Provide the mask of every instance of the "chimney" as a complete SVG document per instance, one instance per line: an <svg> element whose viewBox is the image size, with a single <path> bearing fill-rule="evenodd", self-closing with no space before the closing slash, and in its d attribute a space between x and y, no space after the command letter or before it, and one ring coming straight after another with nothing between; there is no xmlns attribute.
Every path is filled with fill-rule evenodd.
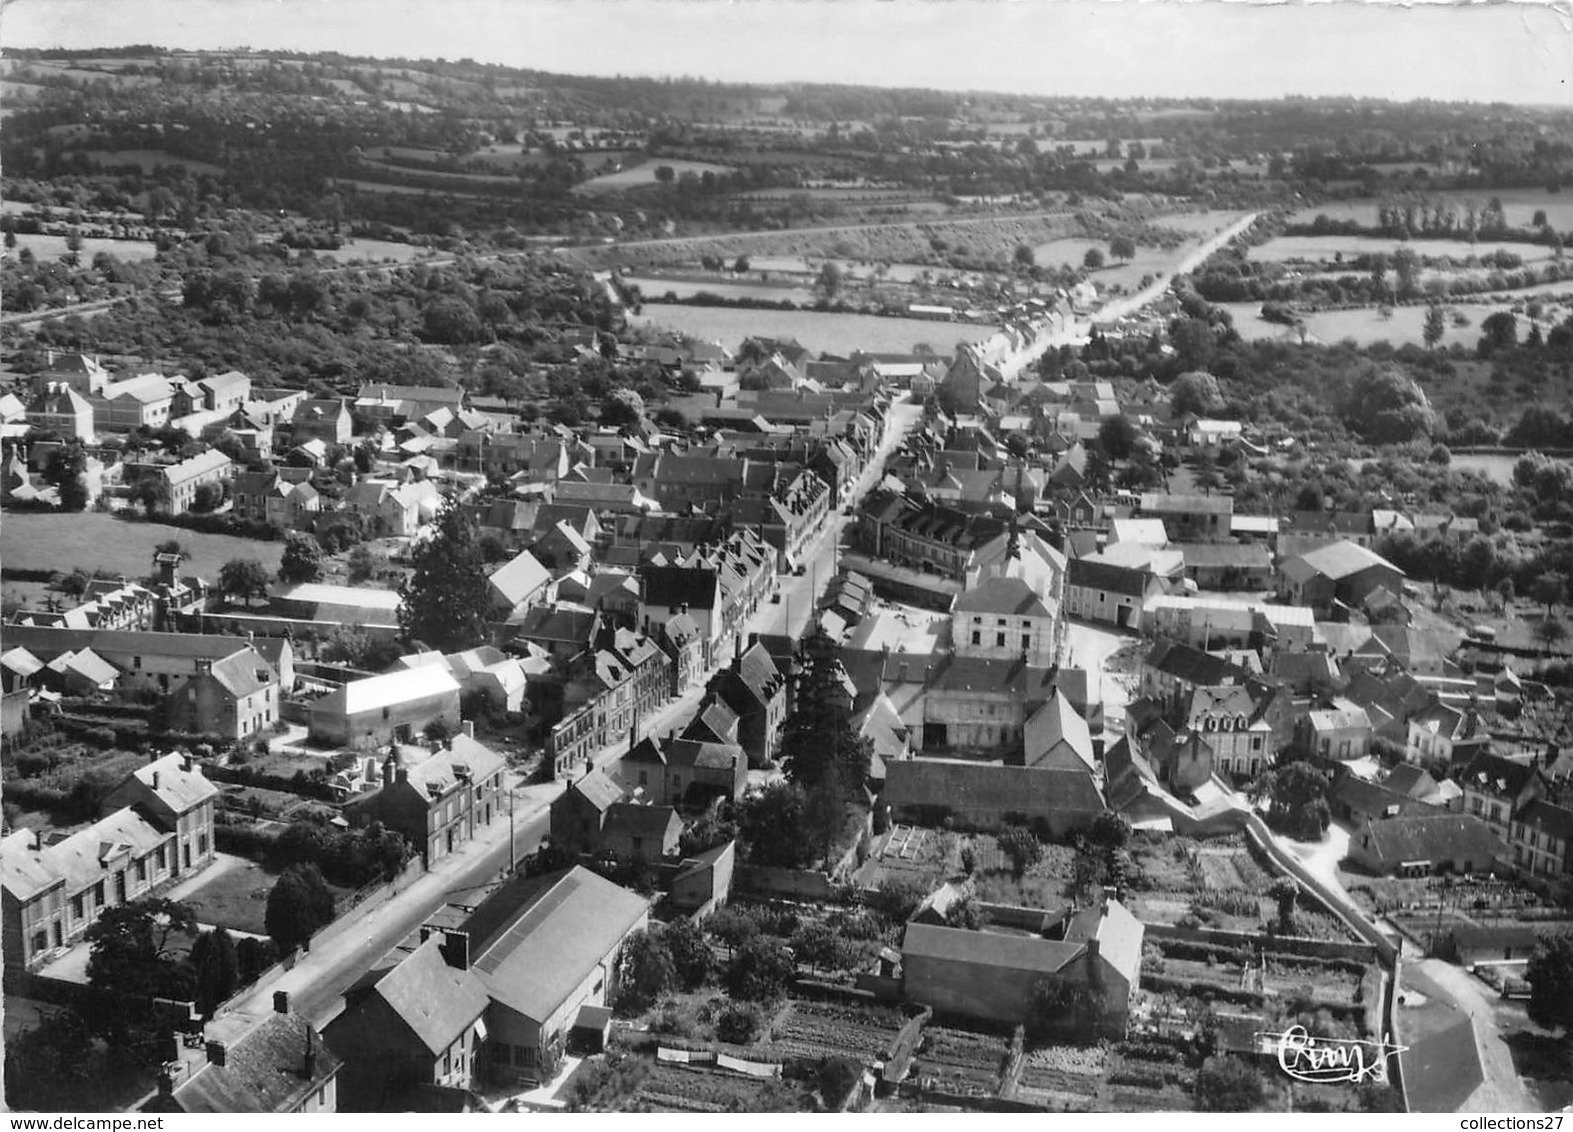
<svg viewBox="0 0 1573 1132"><path fill-rule="evenodd" d="M156 790L160 787L160 773L158 770L154 770L151 777L151 787Z"/></svg>
<svg viewBox="0 0 1573 1132"><path fill-rule="evenodd" d="M464 720L462 724L462 734L466 737L474 739L474 724L473 720Z"/></svg>
<svg viewBox="0 0 1573 1132"><path fill-rule="evenodd" d="M1100 953L1099 939L1095 936L1091 936L1085 942L1085 954L1090 959L1094 959L1098 957Z"/></svg>
<svg viewBox="0 0 1573 1132"><path fill-rule="evenodd" d="M384 761L382 768L382 785L386 787L390 786L394 780L396 761L396 756L390 753Z"/></svg>
<svg viewBox="0 0 1573 1132"><path fill-rule="evenodd" d="M470 963L470 939L467 932L446 928L443 932L443 942L438 948L448 965L458 970L468 970Z"/></svg>
<svg viewBox="0 0 1573 1132"><path fill-rule="evenodd" d="M33 835L33 841L32 848L35 852L43 850L43 839L41 829L34 828L32 831Z"/></svg>
<svg viewBox="0 0 1573 1132"><path fill-rule="evenodd" d="M182 769L188 773L192 772L194 768L194 759L190 752L182 752Z"/></svg>
<svg viewBox="0 0 1573 1132"><path fill-rule="evenodd" d="M274 991L273 1000L273 1007L275 1012L279 1014L288 1014L290 1011L290 999L289 992L282 990Z"/></svg>
<svg viewBox="0 0 1573 1132"><path fill-rule="evenodd" d="M225 1067L227 1055L227 1046L222 1042L209 1040L206 1045L206 1051L209 1063L220 1068Z"/></svg>
<svg viewBox="0 0 1573 1132"><path fill-rule="evenodd" d="M159 1072L157 1080L158 1096L163 1097L171 1097L173 1093L173 1077L168 1067L162 1067Z"/></svg>

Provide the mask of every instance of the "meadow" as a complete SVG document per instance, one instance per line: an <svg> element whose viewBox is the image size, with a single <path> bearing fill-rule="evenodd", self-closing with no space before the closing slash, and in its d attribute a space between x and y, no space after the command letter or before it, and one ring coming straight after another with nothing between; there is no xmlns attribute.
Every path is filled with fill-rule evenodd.
<svg viewBox="0 0 1573 1132"><path fill-rule="evenodd" d="M672 159L651 159L639 165L603 175L574 186L573 192L590 194L619 191L656 183L656 169L662 166L670 166L679 177L688 171L700 176L704 173L727 174L733 171L730 167L695 161ZM591 152L583 155L587 164L599 164L600 153Z"/></svg>
<svg viewBox="0 0 1573 1132"><path fill-rule="evenodd" d="M1480 241L1472 245L1463 241L1432 239L1401 240L1386 238L1341 236L1281 236L1249 249L1248 259L1271 262L1296 261L1327 263L1340 256L1347 260L1360 256L1381 253L1390 256L1401 248L1408 248L1421 257L1446 257L1461 262L1501 251L1521 257L1526 263L1552 259L1552 249L1540 245L1502 241Z"/></svg>
<svg viewBox="0 0 1573 1132"><path fill-rule="evenodd" d="M191 554L187 570L211 580L231 558L257 558L271 574L277 570L284 546L282 541L271 542L197 532L156 523L123 520L106 513L86 512L76 514L7 511L0 515L0 559L7 567L28 570L101 569L111 576L143 577L150 573L154 546L173 538Z"/></svg>
<svg viewBox="0 0 1573 1132"><path fill-rule="evenodd" d="M734 348L749 336L792 337L809 349L846 357L858 350L874 352L906 352L919 342L929 345L937 354L951 355L959 343L984 340L996 332L992 326L849 314L743 309L664 304L646 306L642 315L629 317L631 323L682 332L707 341L717 341Z"/></svg>
<svg viewBox="0 0 1573 1132"><path fill-rule="evenodd" d="M156 248L152 241L136 240L117 240L83 237L79 253L82 263L89 264L100 251L126 262L134 262L155 258ZM17 233L17 250L7 250L4 254L11 257L23 248L28 248L39 261L56 260L68 252L66 236Z"/></svg>
<svg viewBox="0 0 1573 1132"><path fill-rule="evenodd" d="M1448 190L1425 195L1438 197L1453 203L1462 215L1465 203L1472 201L1479 207L1495 197L1502 201L1508 225L1512 227L1529 227L1534 213L1539 210L1546 211L1548 222L1560 230L1573 229L1573 195L1554 193L1535 188L1498 189L1481 188L1464 190ZM1318 215L1326 215L1330 220L1341 221L1353 220L1364 225L1376 224L1378 200L1374 198L1358 198L1344 201L1331 201L1302 210L1291 217L1291 224L1311 224Z"/></svg>

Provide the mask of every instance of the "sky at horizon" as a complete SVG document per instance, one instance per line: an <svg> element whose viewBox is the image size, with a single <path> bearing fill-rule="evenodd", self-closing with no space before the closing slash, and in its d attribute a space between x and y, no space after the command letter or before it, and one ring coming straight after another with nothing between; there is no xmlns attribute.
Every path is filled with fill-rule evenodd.
<svg viewBox="0 0 1573 1132"><path fill-rule="evenodd" d="M430 0L5 0L0 10L0 47L92 48L147 43L172 48L331 51L385 58L463 58L570 74L680 76L735 82L820 82L1094 97L1267 98L1289 95L1492 101L1573 106L1573 20L1547 3L1252 3L1239 0Z"/></svg>

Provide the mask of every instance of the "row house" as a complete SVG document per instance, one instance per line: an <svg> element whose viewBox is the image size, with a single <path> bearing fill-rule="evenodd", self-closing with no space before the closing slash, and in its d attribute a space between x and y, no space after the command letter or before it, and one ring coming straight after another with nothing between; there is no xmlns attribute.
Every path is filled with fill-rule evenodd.
<svg viewBox="0 0 1573 1132"><path fill-rule="evenodd" d="M740 800L747 787L748 760L742 748L735 744L703 742L669 736L648 736L632 747L622 760L622 772L650 805L702 809L717 797L733 801Z"/></svg>
<svg viewBox="0 0 1573 1132"><path fill-rule="evenodd" d="M462 389L440 386L406 386L383 383L366 383L360 387L354 402L355 412L368 420L390 423L395 420L419 419L444 408L457 415L464 407L465 393Z"/></svg>
<svg viewBox="0 0 1573 1132"><path fill-rule="evenodd" d="M662 453L657 455L641 457L635 464L632 481L642 494L657 501L664 511L685 512L691 509L715 510L735 500L742 492L750 465L748 460L697 454Z"/></svg>
<svg viewBox="0 0 1573 1132"><path fill-rule="evenodd" d="M534 483L552 483L565 478L574 467L579 465L594 466L595 453L578 442L555 436L476 430L468 430L459 435L453 456L457 470L506 477L523 476Z"/></svg>
<svg viewBox="0 0 1573 1132"><path fill-rule="evenodd" d="M422 519L421 494L413 484L401 484L385 480L364 479L352 486L342 497L342 509L357 515L361 518L369 535L380 537L390 536L409 537L415 534Z"/></svg>
<svg viewBox="0 0 1573 1132"><path fill-rule="evenodd" d="M35 968L57 950L77 942L103 909L146 897L171 882L206 868L214 860L214 808L218 792L189 757L173 753L139 768L105 798L100 820L68 836L48 838L40 831L18 830L0 842L0 907L3 912L3 951L7 969Z"/></svg>
<svg viewBox="0 0 1573 1132"><path fill-rule="evenodd" d="M813 471L801 470L788 482L764 498L746 498L738 501L733 510L733 521L757 531L776 552L776 566L782 573L792 570L806 557L807 547L822 530L830 507L831 493L824 481Z"/></svg>
<svg viewBox="0 0 1573 1132"><path fill-rule="evenodd" d="M52 384L63 385L86 397L98 394L111 380L111 375L96 356L90 356L76 352L57 353L52 350L47 355L45 366L34 379L35 385Z"/></svg>
<svg viewBox="0 0 1573 1132"><path fill-rule="evenodd" d="M1141 628L1148 601L1167 592L1179 564L1170 570L1156 554L1143 561L1117 558L1107 553L1072 558L1067 565L1065 588L1065 610L1067 615L1135 630Z"/></svg>
<svg viewBox="0 0 1573 1132"><path fill-rule="evenodd" d="M920 502L904 495L880 491L866 500L859 514L858 531L859 546L873 558L933 574L962 583L984 563L1002 556L1009 541L1004 521L988 515L970 515L940 504Z"/></svg>
<svg viewBox="0 0 1573 1132"><path fill-rule="evenodd" d="M701 701L700 714L713 702L723 703L738 718L737 740L746 753L750 765L760 767L770 765L779 749L780 731L787 712L788 682L766 648L756 640L745 650L739 646L731 664L713 676L707 686L705 699Z"/></svg>

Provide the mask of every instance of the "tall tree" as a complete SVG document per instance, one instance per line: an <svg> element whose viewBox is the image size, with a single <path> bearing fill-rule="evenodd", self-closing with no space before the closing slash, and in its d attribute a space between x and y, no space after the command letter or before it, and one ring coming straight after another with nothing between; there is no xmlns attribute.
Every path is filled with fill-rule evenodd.
<svg viewBox="0 0 1573 1132"><path fill-rule="evenodd" d="M268 595L268 573L259 560L236 558L226 562L219 572L218 587L221 594L230 599L244 601L248 606L254 598L265 599Z"/></svg>
<svg viewBox="0 0 1573 1132"><path fill-rule="evenodd" d="M822 626L802 642L801 668L797 683L794 712L782 723L781 762L787 778L808 789L818 784L833 763L846 790L854 790L866 780L873 750L869 740L858 735L852 723L851 703L845 685L845 674L839 662L836 645Z"/></svg>
<svg viewBox="0 0 1573 1132"><path fill-rule="evenodd" d="M1525 976L1530 986L1528 1013L1531 1020L1547 1029L1560 1027L1566 1032L1573 1033L1573 933L1565 931L1541 940L1527 964Z"/></svg>
<svg viewBox="0 0 1573 1132"><path fill-rule="evenodd" d="M461 651L481 643L485 637L488 612L488 581L476 532L452 498L447 499L438 514L433 537L413 550L413 570L401 587L400 624L404 637L444 652Z"/></svg>
<svg viewBox="0 0 1573 1132"><path fill-rule="evenodd" d="M290 532L287 537L278 572L281 581L291 584L315 582L320 580L323 574L324 556L321 546L313 535L301 532Z"/></svg>
<svg viewBox="0 0 1573 1132"><path fill-rule="evenodd" d="M283 951L288 952L299 946L309 946L311 936L334 919L334 902L332 893L316 864L310 862L289 866L279 877L269 895L264 917L265 929Z"/></svg>
<svg viewBox="0 0 1573 1132"><path fill-rule="evenodd" d="M219 1005L228 999L240 984L240 970L236 944L228 932L222 927L200 933L192 945L190 960L195 972L198 1011L210 1018Z"/></svg>
<svg viewBox="0 0 1573 1132"><path fill-rule="evenodd" d="M1428 307L1423 326L1423 342L1429 348L1434 348L1440 342L1445 330L1445 323L1443 311L1440 305L1433 303Z"/></svg>
<svg viewBox="0 0 1573 1132"><path fill-rule="evenodd" d="M43 469L43 479L57 488L61 509L68 512L79 512L85 509L89 500L89 494L85 479L86 451L80 441L74 441L56 449L50 455Z"/></svg>

